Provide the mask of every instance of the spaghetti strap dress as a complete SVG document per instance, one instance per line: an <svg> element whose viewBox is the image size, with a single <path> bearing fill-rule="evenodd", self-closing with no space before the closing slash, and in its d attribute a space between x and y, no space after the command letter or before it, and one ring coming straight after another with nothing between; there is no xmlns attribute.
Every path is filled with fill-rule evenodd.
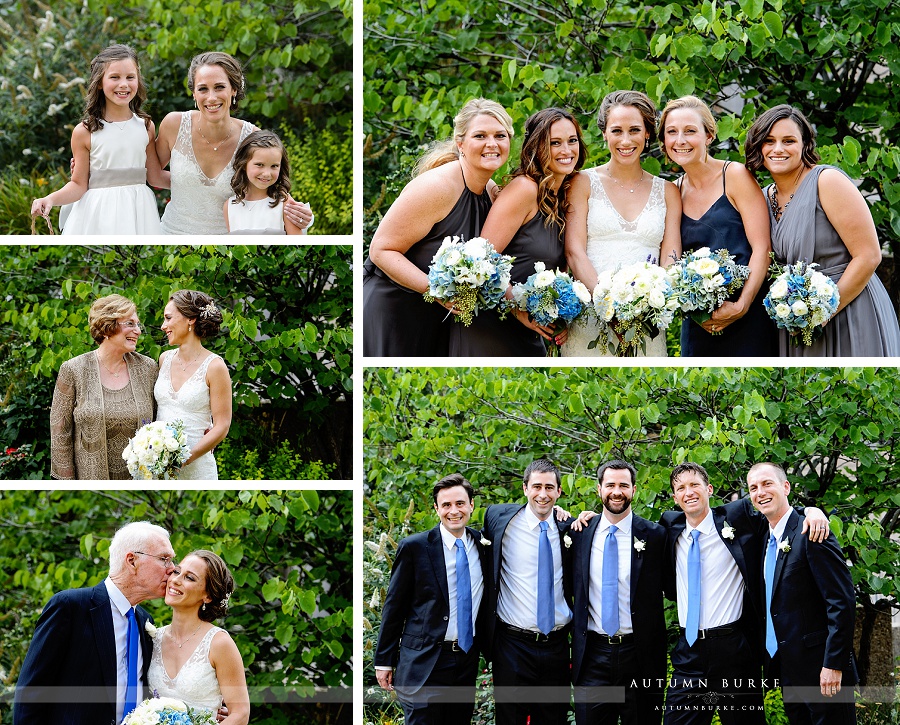
<svg viewBox="0 0 900 725"><path fill-rule="evenodd" d="M455 357L474 356L546 357L547 351L543 338L537 333L526 327L511 313L502 321L496 309L480 311L469 328L457 322L452 327L450 337L450 354ZM511 284L523 283L535 272L534 264L539 261L543 262L548 270L566 270L566 260L560 227L555 221L545 225L546 218L540 211L521 227L502 253L515 257L511 272Z"/></svg>
<svg viewBox="0 0 900 725"><path fill-rule="evenodd" d="M403 287L392 280L367 257L364 267L363 292L363 351L365 356L412 356L448 356L450 329L459 323L449 318L447 309L435 302L427 303L420 292ZM426 236L411 247L405 254L406 258L422 271L426 273L445 236L454 236L469 239L479 235L491 206L490 196L486 190L480 194L473 193L464 183L463 190L455 205L445 218L435 223Z"/></svg>
<svg viewBox="0 0 900 725"><path fill-rule="evenodd" d="M900 355L900 325L888 292L879 278L874 273L860 294L825 325L823 334L809 346L792 344L787 331L779 330L779 350L782 357L809 357L864 356L879 357ZM818 180L823 170L836 167L821 165L814 167L801 182L780 220L776 222L770 207L769 211L774 255L779 263L792 263L803 260L819 264L818 270L837 282L851 260L850 252L828 219L819 201ZM766 187L767 198L772 187Z"/></svg>
<svg viewBox="0 0 900 725"><path fill-rule="evenodd" d="M701 326L688 316L683 319L681 333L681 356L686 357L753 357L777 355L777 328L768 316L762 303L769 286L764 282L748 311L742 318L727 326L721 334L714 335L705 331ZM728 199L725 186L725 172L730 162L726 162L723 171L722 194L699 219L694 219L683 213L681 221L682 250L685 254L706 246L713 252L725 248L733 255L737 264L749 265L752 249L746 234L741 216ZM736 300L740 294L738 290L731 299Z"/></svg>

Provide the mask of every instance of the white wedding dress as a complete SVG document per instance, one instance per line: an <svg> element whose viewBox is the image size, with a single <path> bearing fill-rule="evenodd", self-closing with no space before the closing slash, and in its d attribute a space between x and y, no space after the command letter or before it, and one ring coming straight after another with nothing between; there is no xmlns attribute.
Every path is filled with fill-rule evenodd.
<svg viewBox="0 0 900 725"><path fill-rule="evenodd" d="M171 367L175 352L164 356L154 390L157 407L156 421L182 420L185 425L185 431L189 445L194 446L212 425L209 388L206 382L206 375L209 365L218 355L211 353L201 362L197 369L184 383L178 391L174 390L171 379ZM178 473L177 479L218 480L217 466L212 451L208 451Z"/></svg>
<svg viewBox="0 0 900 725"><path fill-rule="evenodd" d="M588 203L587 230L587 254L597 273L650 259L658 264L661 244L664 234L666 217L665 182L657 177L652 177L651 192L644 208L635 220L627 221L613 206L606 193L597 168L592 168L585 172L590 180L591 191ZM593 350L587 346L600 335L597 320L586 315L570 326L567 342L561 346L561 355L570 357L587 356L611 356L603 338ZM662 357L667 356L665 334L661 331L653 340L646 340L646 352L638 355Z"/></svg>
<svg viewBox="0 0 900 725"><path fill-rule="evenodd" d="M153 636L153 650L147 678L150 689L161 697L169 697L183 701L192 709L203 709L214 713L222 706L222 695L216 673L209 661L209 653L212 640L216 633L224 630L214 625L200 641L191 655L174 677L170 677L163 662L161 645L168 625L157 628Z"/></svg>

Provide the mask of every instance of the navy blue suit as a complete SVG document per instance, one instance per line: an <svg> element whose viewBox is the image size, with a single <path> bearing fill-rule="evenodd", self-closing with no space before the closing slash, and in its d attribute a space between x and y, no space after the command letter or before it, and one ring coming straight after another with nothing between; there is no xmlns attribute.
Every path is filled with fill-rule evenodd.
<svg viewBox="0 0 900 725"><path fill-rule="evenodd" d="M774 573L771 609L778 650L766 673L779 680L783 688L786 714L792 724L843 724L856 722L853 687L858 681L852 651L855 610L855 597L852 579L842 551L833 534L821 543L810 543L808 537L801 534L804 517L792 510L781 540L789 542L789 552L778 551ZM841 692L831 698L822 697L819 688L820 671L823 667L842 671ZM760 551L764 557L769 531L763 535ZM761 574L759 581L765 602L764 578Z"/></svg>
<svg viewBox="0 0 900 725"><path fill-rule="evenodd" d="M715 638L698 640L689 646L682 632L672 655L673 673L666 700L665 723L669 725L688 723L710 723L714 709L690 709L703 703L699 696L708 691L710 703L725 706L719 712L722 723L750 723L764 725L762 685L762 668L764 644L760 629L762 610L760 595L761 550L759 544L761 532L767 528L767 520L755 510L747 498L712 508L715 528L736 563L745 584L742 615L729 631L715 633ZM686 516L680 511L663 512L660 522L668 532L667 578L666 591L669 598L676 599L676 542L686 529ZM726 522L734 529L732 538L726 538L722 533ZM699 680L707 680L707 688L697 686ZM684 686L692 679L693 685Z"/></svg>
<svg viewBox="0 0 900 725"><path fill-rule="evenodd" d="M629 555L631 559L630 595L633 641L621 644L597 643L588 631L592 548L602 516L595 516L581 532L572 532L574 597L572 643L573 682L575 686L576 723L617 722L620 715L625 724L645 725L661 722L666 673L666 631L663 607L663 572L665 568L667 536L664 527L632 514L632 544L628 552L619 551L619 556ZM618 687L623 689L624 702L598 704L591 695L592 687ZM639 552L632 546L637 540L644 543L643 551ZM645 678L652 681L648 688L643 685ZM638 687L630 686L635 679Z"/></svg>
<svg viewBox="0 0 900 725"><path fill-rule="evenodd" d="M117 669L114 630L110 603L105 583L101 582L93 588L70 589L55 594L45 607L39 619L17 682L13 718L14 725L115 725ZM136 607L136 616L140 631L143 660L143 680L145 684L152 653L152 641L143 626L152 619L142 608Z"/></svg>
<svg viewBox="0 0 900 725"><path fill-rule="evenodd" d="M504 533L515 515L524 509L527 504L496 504L488 507L485 514L484 536L491 542L491 567L493 584L488 599L488 658L493 660L493 676L495 688L504 694L496 699L496 725L523 725L529 718L532 725L551 725L564 723L570 695L570 650L567 629L551 634L550 638L533 636L529 642L523 634L512 633L499 622L497 617ZM571 604L571 550L565 544L565 537L573 520L571 516L566 522L556 522L563 568L564 598ZM544 702L528 703L528 693L534 694L536 687L552 689L542 690Z"/></svg>
<svg viewBox="0 0 900 725"><path fill-rule="evenodd" d="M466 529L475 539L484 578L484 592L476 623L474 644L468 653L442 651L449 621L450 607L443 541L438 527L406 537L399 544L382 613L382 619L373 665L394 668L393 684L409 722L439 722L442 716L446 722L466 722L466 712L470 720L474 705L474 689L479 647L484 640L486 603L489 586L489 563L478 532L472 529ZM445 703L430 708L428 686L449 688L443 695L458 693L457 687L471 687L471 697L455 698L461 701L452 706Z"/></svg>

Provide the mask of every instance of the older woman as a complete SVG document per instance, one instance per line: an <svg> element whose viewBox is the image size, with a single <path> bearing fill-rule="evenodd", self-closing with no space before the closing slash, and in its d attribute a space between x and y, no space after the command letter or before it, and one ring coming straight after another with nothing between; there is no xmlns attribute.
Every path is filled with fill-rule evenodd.
<svg viewBox="0 0 900 725"><path fill-rule="evenodd" d="M422 295L428 288L427 270L444 237L457 236L468 239L479 235L491 206L492 175L507 162L513 124L507 112L496 102L480 98L467 102L454 119L454 139L437 144L418 164L413 177L384 216L372 240L364 273L363 348L365 356L445 356L449 354L449 312L436 302L427 304Z"/></svg>
<svg viewBox="0 0 900 725"><path fill-rule="evenodd" d="M900 327L890 298L883 284L874 273L882 258L875 225L868 205L850 178L837 168L818 164L819 156L815 147L815 131L803 113L783 103L763 113L754 122L747 135L745 145L747 166L753 173L765 167L775 182L766 188L774 254L780 262L793 263L802 260L819 264L822 272L836 282L840 292L840 304L834 316L824 327L824 335L808 346L790 344L788 331L780 330L780 355L785 356L811 357L826 356L900 356Z"/></svg>
<svg viewBox="0 0 900 725"><path fill-rule="evenodd" d="M154 415L153 387L158 373L156 361L135 351L142 330L134 302L118 293L97 299L89 310L89 333L98 344L98 348L64 362L58 374L51 409L51 477L58 479L101 480L131 478L121 454L128 441L142 424L151 421Z"/></svg>
<svg viewBox="0 0 900 725"><path fill-rule="evenodd" d="M255 125L230 116L244 96L244 76L239 62L227 53L209 52L194 56L188 74L188 86L192 93L197 111L170 112L160 124L156 148L162 168L170 163L171 179L171 200L166 208L161 221L163 231L168 234L226 234L227 230L222 212L224 203L233 193L231 186L234 156L239 143L256 129ZM308 205L289 200L284 205L284 217L304 231L312 222L312 213Z"/></svg>

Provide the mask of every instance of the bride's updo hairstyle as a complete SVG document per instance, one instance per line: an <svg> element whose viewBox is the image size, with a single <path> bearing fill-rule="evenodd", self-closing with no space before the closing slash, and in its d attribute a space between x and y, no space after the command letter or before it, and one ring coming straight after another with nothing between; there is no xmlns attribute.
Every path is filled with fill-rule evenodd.
<svg viewBox="0 0 900 725"><path fill-rule="evenodd" d="M202 621L211 622L225 616L227 612L228 602L234 590L234 580L226 564L218 555L211 551L202 549L194 551L187 555L201 558L207 565L205 588L207 594L212 601L200 607L199 617Z"/></svg>
<svg viewBox="0 0 900 725"><path fill-rule="evenodd" d="M218 333L223 320L221 311L210 296L200 291L188 290L178 290L168 299L173 302L177 310L185 317L193 321L193 330L199 338L204 339L214 336Z"/></svg>

